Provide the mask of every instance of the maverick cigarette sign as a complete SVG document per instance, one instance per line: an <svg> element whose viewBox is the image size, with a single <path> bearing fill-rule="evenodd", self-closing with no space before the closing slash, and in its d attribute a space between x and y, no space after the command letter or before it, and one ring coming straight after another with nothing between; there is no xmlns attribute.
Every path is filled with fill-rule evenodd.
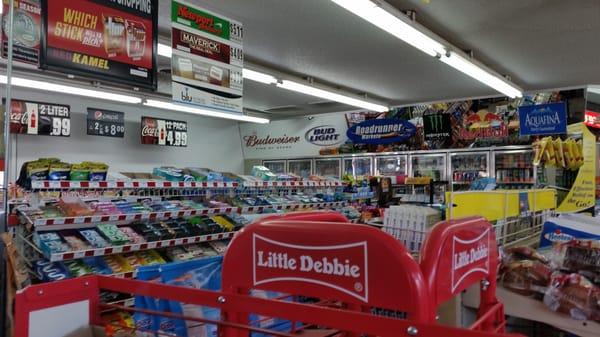
<svg viewBox="0 0 600 337"><path fill-rule="evenodd" d="M243 48L242 44L243 28L241 24L235 21L181 1L172 1L171 15L172 21L172 44L173 56L171 60L172 80L172 97L174 101L224 110L229 110L236 113L242 112L243 106L243 77L242 73L243 61Z"/></svg>
<svg viewBox="0 0 600 337"><path fill-rule="evenodd" d="M293 281L303 283L310 283L334 289L368 303L367 241L357 242L344 245L324 246L310 246L298 245L276 241L253 233L253 266L254 274L253 286L273 283Z"/></svg>
<svg viewBox="0 0 600 337"><path fill-rule="evenodd" d="M415 135L416 131L416 126L409 121L394 119L372 119L357 124L348 129L347 134L348 138L355 143L366 144L384 144L404 142Z"/></svg>
<svg viewBox="0 0 600 337"><path fill-rule="evenodd" d="M155 71L157 40L157 0L137 0L133 1L113 0L45 0L43 10L44 16L43 65L62 71L66 70L122 83L150 88L154 88L156 79Z"/></svg>
<svg viewBox="0 0 600 337"><path fill-rule="evenodd" d="M537 105L523 106L519 107L520 131L520 136L535 135L564 134L567 130L567 117L566 102L560 102L558 103L553 103Z"/></svg>

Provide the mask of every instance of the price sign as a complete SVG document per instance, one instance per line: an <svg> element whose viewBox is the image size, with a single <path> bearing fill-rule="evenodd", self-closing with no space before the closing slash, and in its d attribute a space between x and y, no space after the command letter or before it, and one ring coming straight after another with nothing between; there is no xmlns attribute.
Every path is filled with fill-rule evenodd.
<svg viewBox="0 0 600 337"><path fill-rule="evenodd" d="M150 117L142 117L141 126L141 144L151 144L164 146L187 147L188 140L187 127L187 122L181 121L161 119Z"/></svg>
<svg viewBox="0 0 600 337"><path fill-rule="evenodd" d="M115 111L92 108L87 108L87 134L91 135L123 138L125 130L124 121L124 113Z"/></svg>
<svg viewBox="0 0 600 337"><path fill-rule="evenodd" d="M69 137L71 129L70 106L37 102L17 100L11 100L10 127L10 132L16 134L24 134L54 136Z"/></svg>

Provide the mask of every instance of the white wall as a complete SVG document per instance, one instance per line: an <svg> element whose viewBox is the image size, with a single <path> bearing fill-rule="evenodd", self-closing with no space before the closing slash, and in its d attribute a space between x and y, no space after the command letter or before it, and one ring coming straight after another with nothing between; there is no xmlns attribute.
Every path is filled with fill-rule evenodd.
<svg viewBox="0 0 600 337"><path fill-rule="evenodd" d="M138 105L122 104L73 96L35 91L26 91L15 87L13 97L19 99L71 105L71 137L59 137L20 135L13 136L13 159L16 154L16 165L12 165L13 172L18 172L23 162L43 157L56 157L67 162L96 161L105 162L110 166L109 172L133 171L138 172L149 172L155 167L161 165L206 167L221 171L227 171L235 173L243 173L243 159L238 122L209 118L145 107ZM185 121L188 123L188 144L187 148L165 147L140 144L140 123L142 115ZM125 138L118 138L88 136L86 129L86 116L88 107L99 108L125 112Z"/></svg>

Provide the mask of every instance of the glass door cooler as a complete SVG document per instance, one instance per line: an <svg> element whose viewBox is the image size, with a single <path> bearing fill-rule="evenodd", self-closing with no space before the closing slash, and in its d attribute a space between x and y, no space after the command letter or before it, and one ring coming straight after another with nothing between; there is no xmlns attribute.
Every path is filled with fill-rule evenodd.
<svg viewBox="0 0 600 337"><path fill-rule="evenodd" d="M399 176L407 174L407 155L394 155L392 156L384 156L376 158L376 164L375 174L379 176Z"/></svg>
<svg viewBox="0 0 600 337"><path fill-rule="evenodd" d="M427 176L431 177L435 181L446 180L446 153L440 153L438 154L415 154L411 155L411 170L409 175L412 177L423 177Z"/></svg>
<svg viewBox="0 0 600 337"><path fill-rule="evenodd" d="M321 158L314 160L314 174L318 176L327 177L331 177L339 179L341 175L341 158Z"/></svg>
<svg viewBox="0 0 600 337"><path fill-rule="evenodd" d="M284 160L274 160L270 161L263 161L263 165L275 174L285 174L286 172L286 161Z"/></svg>
<svg viewBox="0 0 600 337"><path fill-rule="evenodd" d="M533 161L534 154L532 150L509 150L507 151L502 151L494 152L494 172L498 188L507 189L525 189L532 188L535 183L536 176Z"/></svg>
<svg viewBox="0 0 600 337"><path fill-rule="evenodd" d="M454 153L450 153L450 176L452 183L452 190L467 190L472 182L480 178L489 177L489 152L456 152Z"/></svg>
<svg viewBox="0 0 600 337"><path fill-rule="evenodd" d="M298 175L304 179L308 179L312 172L313 167L313 163L312 159L300 159L296 160L288 160L288 173Z"/></svg>
<svg viewBox="0 0 600 337"><path fill-rule="evenodd" d="M355 178L359 177L372 176L372 165L373 157L351 157L349 158L343 158L344 175L349 175Z"/></svg>

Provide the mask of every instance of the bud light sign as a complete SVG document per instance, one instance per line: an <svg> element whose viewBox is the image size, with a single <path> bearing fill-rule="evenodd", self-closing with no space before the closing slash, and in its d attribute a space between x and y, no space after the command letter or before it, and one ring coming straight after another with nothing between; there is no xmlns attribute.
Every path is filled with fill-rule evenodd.
<svg viewBox="0 0 600 337"><path fill-rule="evenodd" d="M315 145L320 146L331 146L339 144L342 142L340 135L335 127L331 125L323 125L312 128L306 132L305 137L306 141Z"/></svg>
<svg viewBox="0 0 600 337"><path fill-rule="evenodd" d="M520 136L537 135L562 134L566 133L567 121L567 116L566 105L563 101L558 103L553 103L537 105L523 106L519 107L520 131Z"/></svg>
<svg viewBox="0 0 600 337"><path fill-rule="evenodd" d="M416 126L408 121L396 119L372 119L360 123L351 127L347 132L347 136L352 142L362 144L384 144L404 142L416 134Z"/></svg>

